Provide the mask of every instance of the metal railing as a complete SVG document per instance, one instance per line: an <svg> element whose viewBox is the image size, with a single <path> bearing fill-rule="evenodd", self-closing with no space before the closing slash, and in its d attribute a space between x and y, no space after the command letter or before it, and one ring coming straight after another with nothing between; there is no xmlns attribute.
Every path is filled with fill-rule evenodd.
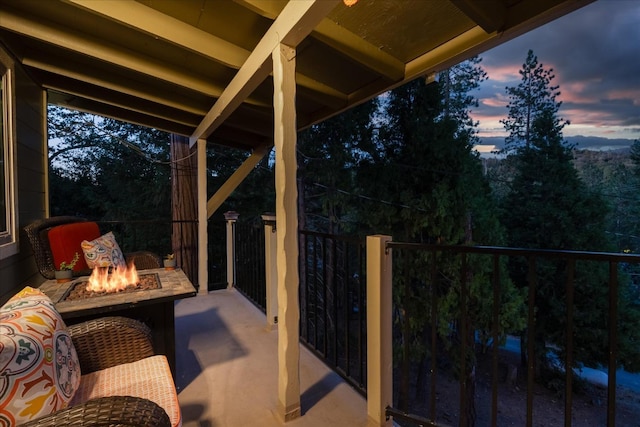
<svg viewBox="0 0 640 427"><path fill-rule="evenodd" d="M208 260L207 264L208 274L208 291L222 289L227 288L227 277L226 264L227 260L226 245L226 224L224 219L215 219L208 219L208 245L207 254Z"/></svg>
<svg viewBox="0 0 640 427"><path fill-rule="evenodd" d="M262 221L256 220L254 221L239 221L235 223L237 239L236 237L235 287L240 291L259 308L264 312L266 309L266 289L265 266L265 247L264 228Z"/></svg>
<svg viewBox="0 0 640 427"><path fill-rule="evenodd" d="M363 394L366 387L366 326L364 261L365 253L363 240L306 231L301 231L299 235L300 247L300 292L300 338L302 343L329 366ZM243 222L239 221L234 224L236 237L235 287L262 311L266 311L265 248L264 227L261 222L253 221Z"/></svg>
<svg viewBox="0 0 640 427"><path fill-rule="evenodd" d="M98 221L99 227L113 232L121 249L124 253L144 250L153 252L161 258L176 251L172 248L172 242L174 235L180 243L179 252L175 254L180 261L180 266L189 277L197 273L197 220L183 220L179 221L169 220L128 220L124 221ZM188 241L191 246L186 247ZM185 239L181 236L190 236ZM190 277L193 281L195 277Z"/></svg>
<svg viewBox="0 0 640 427"><path fill-rule="evenodd" d="M363 394L366 388L366 350L365 268L365 244L363 240L301 230L299 234L300 254L300 337L302 342L323 361Z"/></svg>
<svg viewBox="0 0 640 427"><path fill-rule="evenodd" d="M554 383L563 402L564 426L572 425L575 383L572 367L576 366L576 350L581 345L574 336L577 327L590 328L583 319L576 323L576 316L592 298L581 286L585 274L593 274L595 264L603 267L604 306L600 308L601 316L591 328L605 326L607 363L601 370L609 372L606 405L596 419L589 421L601 425L615 426L617 376L619 350L618 321L620 280L633 280L632 268L640 269L640 256L621 254L575 251L533 250L497 247L427 245L389 242L386 247L393 250L393 298L386 299L392 306L394 370L393 383L394 399L385 412L400 424L433 426L452 425L500 425L504 422L532 426L536 410L537 365L536 328L539 293L544 286L552 285L565 316L557 322L558 334L548 342L558 355L557 366L561 379ZM365 245L363 240L301 230L299 235L300 259L300 340L318 357L365 395L367 386ZM239 224L237 243L237 286L264 311L265 303L264 228L256 223ZM505 349L499 345L507 333L522 334L522 351L516 352L527 362L519 376L517 362L515 381L526 389L522 405L515 410L518 420L507 419L499 410L500 396L504 396L508 373L503 363ZM505 282L511 282L518 291L523 313L518 327L503 327L506 321L505 306L514 304L513 294L506 294ZM476 383L476 356L481 356L477 349L479 341L488 354L485 358L487 379ZM438 397L443 383L449 382L456 377L457 389L446 402ZM484 320L478 322L478 306L484 304ZM448 304L448 317L443 316L443 304Z"/></svg>
<svg viewBox="0 0 640 427"><path fill-rule="evenodd" d="M504 284L509 271L520 269L523 275L513 277L515 285L523 292L526 323L524 354L526 361L526 399L521 409L522 418L509 425L533 426L537 354L535 330L539 315L536 299L543 283L552 284L566 314L558 326L562 342L554 342L560 356L558 369L564 379L559 392L564 400L564 426L571 426L574 403L574 377L572 367L576 366L576 316L589 302L590 295L585 295L578 279L586 270L593 272L595 263L605 268L603 285L607 288L602 317L593 321L592 328L601 328L606 325L606 344L608 380L606 408L597 420L589 420L595 425L615 426L616 410L616 374L619 351L618 325L620 280L629 266L640 264L640 256L633 255L574 251L532 250L496 247L448 246L389 242L386 247L393 250L394 299L393 316L395 369L393 383L395 393L393 407L387 408L387 415L404 423L429 426L452 425L468 426L481 417L484 421L476 425L503 425L498 408L500 386L504 383L505 373L499 371L500 351L499 343L504 337L501 325L505 301ZM477 342L477 327L470 312L479 308L473 296L482 287L489 298L487 348L490 355L489 384L482 390L476 386L477 373L473 368ZM458 376L458 394L452 402L439 397L439 386L452 376ZM443 304L458 304L448 312L457 314L453 319L442 319ZM548 272L550 267L563 272L560 281L550 282ZM476 404L481 393L490 393L481 400L489 403L482 406ZM455 286L454 298L444 301L445 295ZM579 327L590 328L583 320ZM592 303L597 304L594 295Z"/></svg>

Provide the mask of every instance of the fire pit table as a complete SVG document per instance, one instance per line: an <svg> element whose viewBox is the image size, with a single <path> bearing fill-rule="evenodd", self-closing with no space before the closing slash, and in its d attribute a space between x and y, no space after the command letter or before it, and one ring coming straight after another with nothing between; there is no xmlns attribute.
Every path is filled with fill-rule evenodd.
<svg viewBox="0 0 640 427"><path fill-rule="evenodd" d="M181 269L168 270L162 269L139 270L140 275L154 274L158 277L159 287L152 289L134 290L94 296L89 298L67 300L70 290L80 283L88 281L88 277L79 277L70 282L64 283L57 283L56 279L45 281L39 288L51 298L60 314L67 324L72 324L99 317L108 316L123 316L133 318L142 321L151 328L154 341L154 346L157 352L166 355L175 380L175 346L174 301L181 299L194 296L198 293L193 285Z"/></svg>

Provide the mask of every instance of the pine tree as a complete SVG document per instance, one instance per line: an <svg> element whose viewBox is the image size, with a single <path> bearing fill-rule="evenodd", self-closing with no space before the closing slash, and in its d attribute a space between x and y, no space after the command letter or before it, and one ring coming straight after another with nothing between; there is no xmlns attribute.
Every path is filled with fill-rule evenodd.
<svg viewBox="0 0 640 427"><path fill-rule="evenodd" d="M501 121L509 134L505 140L504 153L510 153L522 147L528 147L532 141L531 128L536 118L545 111L549 111L556 115L562 103L555 99L560 95L559 86L550 85L555 76L551 68L544 68L543 64L539 63L537 57L530 49L524 64L519 72L522 77L521 82L518 86L505 88L509 99L508 110L508 118ZM558 120L563 126L570 123L567 121Z"/></svg>
<svg viewBox="0 0 640 427"><path fill-rule="evenodd" d="M573 165L573 147L562 139L562 130L566 123L557 117L559 103L554 101L557 86L549 88L553 75L538 66L530 51L522 75L531 75L532 66L537 76L546 76L534 85L526 84L526 88L537 87L539 92L516 90L508 91L512 96L519 93L524 98L517 100L512 97L509 118L504 121L512 141L526 141L523 145L513 146L511 159L518 168L511 185L511 191L504 199L502 220L509 233L509 246L540 249L606 251L611 248L605 234L607 205L597 193L589 192ZM607 266L584 262L576 265L574 336L575 360L594 367L607 361L606 347L602 345L606 332L608 308ZM560 357L564 356L566 321L565 283L567 265L565 261L538 260L537 267L535 340L537 373L543 373L550 344L559 349ZM527 266L523 260L513 260L510 265L512 279L521 287L527 287ZM627 344L638 336L636 332L629 332L631 340L620 345L620 354L632 367L637 364L638 350ZM637 312L630 304L624 303L624 320L620 330L632 330L637 324ZM525 123L522 118L532 118L528 126L510 127L506 124ZM626 283L621 283L622 293L626 293Z"/></svg>

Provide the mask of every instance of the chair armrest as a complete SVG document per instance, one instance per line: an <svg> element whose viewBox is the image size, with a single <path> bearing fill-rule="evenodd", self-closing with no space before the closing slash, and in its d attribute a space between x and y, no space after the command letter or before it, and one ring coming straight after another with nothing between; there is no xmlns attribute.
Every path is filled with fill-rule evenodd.
<svg viewBox="0 0 640 427"><path fill-rule="evenodd" d="M21 425L27 427L56 427L63 426L68 427L91 426L112 426L171 427L171 422L166 412L157 404L149 400L137 397L125 396L110 396L91 400L81 404L70 407Z"/></svg>
<svg viewBox="0 0 640 427"><path fill-rule="evenodd" d="M158 255L152 252L148 251L138 251L125 254L126 261L128 266L132 262L133 262L137 270L152 269L158 268L162 267L161 259Z"/></svg>
<svg viewBox="0 0 640 427"><path fill-rule="evenodd" d="M88 373L125 363L130 363L154 355L153 343L150 329L142 322L129 318L128 317L104 317L68 326L67 329L73 341L79 360L82 373Z"/></svg>

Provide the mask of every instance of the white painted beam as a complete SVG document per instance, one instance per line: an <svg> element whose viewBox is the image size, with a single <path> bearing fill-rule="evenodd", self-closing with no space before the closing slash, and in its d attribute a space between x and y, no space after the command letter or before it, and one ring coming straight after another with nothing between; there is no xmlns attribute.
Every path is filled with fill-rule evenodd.
<svg viewBox="0 0 640 427"><path fill-rule="evenodd" d="M133 0L65 0L65 1L104 17L180 47L234 69L240 69L250 55L250 51L179 20L166 15L152 8ZM346 103L346 95L306 76L297 74L297 83L313 92L309 95L320 102L327 102L330 107L341 102Z"/></svg>
<svg viewBox="0 0 640 427"><path fill-rule="evenodd" d="M80 53L89 57L104 61L188 88L215 97L222 93L223 88L201 77L190 74L183 69L170 66L160 61L145 57L134 51L125 49L121 46L109 44L101 40L93 39L59 26L45 24L41 21L26 18L9 10L3 10L0 14L0 27L30 37Z"/></svg>
<svg viewBox="0 0 640 427"><path fill-rule="evenodd" d="M238 69L250 55L249 51L243 48L179 20L169 16L134 0L64 0L78 6L112 20L148 34L162 39L227 66Z"/></svg>
<svg viewBox="0 0 640 427"><path fill-rule="evenodd" d="M258 44L241 68L190 138L193 145L197 139L209 137L271 72L271 54L281 43L296 47L330 11L338 4L339 0L298 0L289 2Z"/></svg>
<svg viewBox="0 0 640 427"><path fill-rule="evenodd" d="M385 76L392 81L396 81L402 79L404 75L404 63L373 44L365 40L329 18L323 18L311 34L314 38L318 39L345 55L353 58L372 70ZM283 2L277 2L261 0L235 0L240 4L261 15L274 20L282 9ZM299 85L301 76L297 75Z"/></svg>
<svg viewBox="0 0 640 427"><path fill-rule="evenodd" d="M481 27L476 26L457 37L433 49L427 53L407 63L405 71L405 81L409 81L420 76L425 75L429 73L441 71L465 59L475 55L479 47L483 47L485 43L491 39L496 37L496 33L487 34Z"/></svg>

